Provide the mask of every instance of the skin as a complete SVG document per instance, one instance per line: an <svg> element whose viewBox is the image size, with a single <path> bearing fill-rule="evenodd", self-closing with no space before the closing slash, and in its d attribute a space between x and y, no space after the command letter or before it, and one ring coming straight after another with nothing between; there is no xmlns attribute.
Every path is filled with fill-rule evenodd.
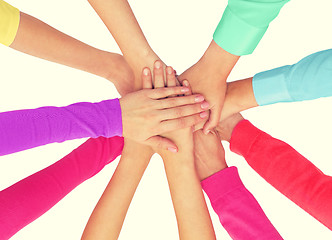
<svg viewBox="0 0 332 240"><path fill-rule="evenodd" d="M231 116L219 123L216 129L219 134L221 139L226 141L230 142L231 137L234 129L237 124L244 119L240 113L238 113L231 115Z"/></svg>
<svg viewBox="0 0 332 240"><path fill-rule="evenodd" d="M173 140L182 145L179 154L174 154L164 150L161 154L165 157L165 166L170 186L179 226L180 239L215 239L211 222L194 166L193 151L193 138L191 128L186 128L167 135L174 138ZM113 176L93 212L88 222L83 234L82 239L118 239L126 214L137 187L149 162L151 154L143 155L137 155L142 151L139 145L130 142L126 138L123 152L118 166ZM142 75L144 89L152 89L151 72ZM162 80L164 72L155 67L154 75L156 79ZM174 82L176 77L173 70L171 74L167 74L169 82ZM177 183L177 179L181 181L181 184ZM180 142L185 139L185 144ZM135 167L132 166L135 162Z"/></svg>
<svg viewBox="0 0 332 240"><path fill-rule="evenodd" d="M156 60L160 60L158 56L154 52L148 43L132 11L128 2L123 0L111 0L107 1L103 0L89 0L90 5L92 6L112 35L120 48L126 61L132 70L134 78L129 85L132 87L131 91L139 90L142 89L141 73L143 68L147 66L152 69L153 65ZM134 142L130 142L130 148L135 148L140 150L136 153L136 156L151 156L155 152L151 147ZM177 148L170 146L169 151L177 152ZM126 94L129 92L120 92L120 94ZM126 31L124 31L123 26L126 26ZM164 62L162 67L165 67Z"/></svg>
<svg viewBox="0 0 332 240"><path fill-rule="evenodd" d="M215 235L213 227L201 187L199 178L198 178L195 167L194 154L194 145L192 128L185 128L165 134L164 136L173 140L179 148L178 154L173 154L168 151L160 151L158 152L163 159L166 174L169 186L173 204L177 220L179 232L179 236L181 240L194 240L215 239ZM166 81L164 81L164 76L158 67L154 69L154 85L156 88L163 87L165 82L167 83L168 87L175 86L176 82L174 71L168 66L166 76ZM184 85L189 86L189 82L185 80Z"/></svg>
<svg viewBox="0 0 332 240"><path fill-rule="evenodd" d="M227 83L226 95L218 126L220 123L234 114L251 108L258 107L253 90L252 81L252 77L244 79L235 81ZM202 129L204 125L204 121L195 125L195 130Z"/></svg>
<svg viewBox="0 0 332 240"><path fill-rule="evenodd" d="M121 158L119 163L110 181L92 213L86 226L81 239L86 240L114 240L118 239L125 217L137 187L151 158L152 154L148 152L142 152L139 144L131 143L131 140L125 139L125 143Z"/></svg>
<svg viewBox="0 0 332 240"><path fill-rule="evenodd" d="M20 15L20 21L18 31L14 40L10 47L21 52L47 60L78 69L100 76L112 82L116 87L120 94L128 93L134 90L132 84L134 77L134 73L126 61L121 55L100 50L90 46L55 29L43 22L25 13L21 12ZM36 41L36 33L38 33L38 41Z"/></svg>
<svg viewBox="0 0 332 240"><path fill-rule="evenodd" d="M203 96L199 95L194 95L178 97L165 98L174 95L182 94L189 91L189 89L184 87L172 87L174 88L145 89L135 92L126 95L120 99L122 118L123 132L123 136L141 143L165 149L177 147L169 140L156 135L186 127L190 127L199 122L204 120L208 115L203 111L208 109L208 105L205 104ZM151 77L149 74L144 77Z"/></svg>
<svg viewBox="0 0 332 240"><path fill-rule="evenodd" d="M200 60L195 64L179 76L180 81L187 79L192 87L194 93L200 93L204 95L207 101L211 106L211 110L209 119L204 126L204 132L206 134L216 126L219 122L224 102L227 86L226 81L228 76L240 57L232 54L231 54L224 50L212 40L210 45Z"/></svg>
<svg viewBox="0 0 332 240"><path fill-rule="evenodd" d="M218 132L214 130L209 133L210 134L205 135L202 130L194 132L195 160L195 164L198 176L201 181L224 169L228 167L225 158L225 152L223 147L221 143L221 138Z"/></svg>

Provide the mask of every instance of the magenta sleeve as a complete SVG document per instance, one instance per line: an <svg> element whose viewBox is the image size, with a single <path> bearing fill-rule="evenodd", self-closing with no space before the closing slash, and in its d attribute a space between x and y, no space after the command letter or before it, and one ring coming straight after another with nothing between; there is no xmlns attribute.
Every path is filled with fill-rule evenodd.
<svg viewBox="0 0 332 240"><path fill-rule="evenodd" d="M221 223L225 229L234 240L268 240L275 239L273 240L283 239L267 217L257 201L251 193L246 188L243 184L240 178L236 167L229 167L218 172L201 182L202 187L210 199L212 207L219 217Z"/></svg>
<svg viewBox="0 0 332 240"><path fill-rule="evenodd" d="M0 156L55 142L62 142L68 140L89 137L96 138L101 136L105 137L122 136L122 121L120 104L118 99L113 99L104 101L97 103L77 103L64 107L43 107L35 109L20 110L0 113Z"/></svg>
<svg viewBox="0 0 332 240"><path fill-rule="evenodd" d="M253 126L248 120L243 120L237 124L233 131L230 143L231 150L243 156L252 168L269 183L288 198L315 218L331 230L332 230L332 207L331 203L332 195L332 177L326 175L321 171L307 159L286 143L280 140L274 138Z"/></svg>
<svg viewBox="0 0 332 240"><path fill-rule="evenodd" d="M96 139L90 139L62 159L50 166L24 179L5 189L0 192L0 239L8 239L24 227L42 215L54 206L58 202L81 183L95 175L106 165L112 161L121 154L124 142L122 137L105 138L100 137Z"/></svg>

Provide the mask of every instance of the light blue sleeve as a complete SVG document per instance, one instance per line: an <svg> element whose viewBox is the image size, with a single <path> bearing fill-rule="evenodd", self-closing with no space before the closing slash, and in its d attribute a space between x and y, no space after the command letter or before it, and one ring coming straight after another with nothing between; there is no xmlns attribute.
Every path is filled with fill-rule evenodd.
<svg viewBox="0 0 332 240"><path fill-rule="evenodd" d="M332 49L322 51L312 54L304 58L294 65L289 65L270 70L256 74L253 78L253 91L258 105L267 105L282 102L291 102L316 99L322 97L327 97L332 96Z"/></svg>

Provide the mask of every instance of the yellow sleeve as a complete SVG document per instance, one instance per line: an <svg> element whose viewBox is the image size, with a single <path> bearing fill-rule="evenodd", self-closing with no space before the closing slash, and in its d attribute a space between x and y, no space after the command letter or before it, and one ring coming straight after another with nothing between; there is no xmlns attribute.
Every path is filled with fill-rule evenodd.
<svg viewBox="0 0 332 240"><path fill-rule="evenodd" d="M20 13L18 9L14 7L2 0L0 0L0 43L5 45L8 46L14 41L18 28L20 19Z"/></svg>

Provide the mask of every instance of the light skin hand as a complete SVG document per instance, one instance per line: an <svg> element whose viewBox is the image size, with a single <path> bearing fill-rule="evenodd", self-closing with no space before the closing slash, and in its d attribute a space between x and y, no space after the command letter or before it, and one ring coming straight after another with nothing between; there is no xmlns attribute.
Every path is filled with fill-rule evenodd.
<svg viewBox="0 0 332 240"><path fill-rule="evenodd" d="M189 89L185 87L171 87L167 88L163 87L158 89L145 89L132 93L131 93L120 99L121 110L122 112L123 134L124 137L153 146L165 149L173 150L176 146L170 141L158 135L167 132L188 127L190 127L206 118L205 110L208 110L208 104L205 103L203 96L199 95L181 96L177 97L165 98L175 95L182 94L189 91ZM148 68L145 68L142 75L143 82L147 81L151 83L151 74ZM157 65L161 67L161 62L156 62L160 65ZM162 71L162 69L157 69Z"/></svg>
<svg viewBox="0 0 332 240"><path fill-rule="evenodd" d="M257 107L259 106L256 101L253 89L252 83L253 77L226 83L227 85L226 94L223 108L221 113L220 122L226 119L232 115L251 108ZM195 125L195 130L198 130L204 127L204 122Z"/></svg>
<svg viewBox="0 0 332 240"><path fill-rule="evenodd" d="M179 76L180 81L187 79L192 87L193 93L200 93L205 96L206 100L211 106L210 116L208 121L204 124L204 132L206 134L216 126L219 122L227 88L226 80L232 69L240 57L236 56L225 51L212 40L210 45L200 60L195 64Z"/></svg>
<svg viewBox="0 0 332 240"><path fill-rule="evenodd" d="M230 142L231 137L234 129L237 124L244 119L240 113L238 113L231 115L231 116L219 123L216 129L218 132L221 139L226 141Z"/></svg>
<svg viewBox="0 0 332 240"><path fill-rule="evenodd" d="M221 139L218 132L214 130L209 133L210 134L205 135L202 130L194 132L195 162L196 170L201 181L222 170L228 167L225 161L225 152L223 147L221 143Z"/></svg>

